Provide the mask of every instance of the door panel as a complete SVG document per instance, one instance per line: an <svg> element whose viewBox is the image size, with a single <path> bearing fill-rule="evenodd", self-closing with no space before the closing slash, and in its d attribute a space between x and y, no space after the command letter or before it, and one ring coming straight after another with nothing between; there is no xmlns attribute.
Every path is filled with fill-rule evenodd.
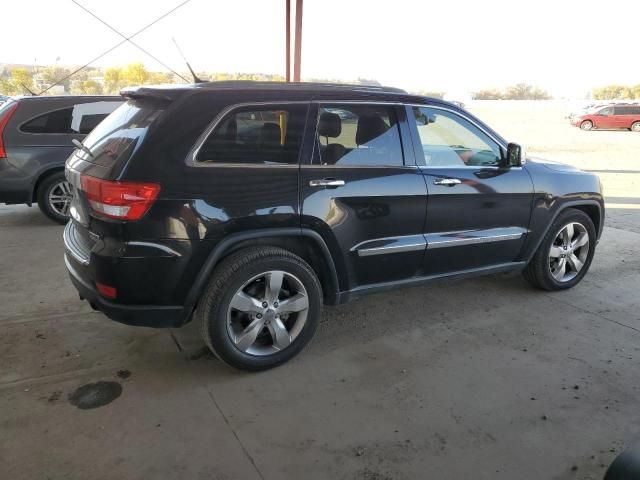
<svg viewBox="0 0 640 480"><path fill-rule="evenodd" d="M408 108L407 113L417 156L428 191L427 215L424 231L427 248L419 274L434 275L491 266L514 261L523 246L529 223L534 186L529 175L523 167L502 168L504 152L500 144L469 117L449 109L434 106Z"/></svg>
<svg viewBox="0 0 640 480"><path fill-rule="evenodd" d="M428 246L421 272L429 275L482 267L514 261L523 246L529 224L532 196L532 182L527 172L522 168L422 168L429 190L428 208L425 232ZM436 185L436 180L443 178L460 180L452 186Z"/></svg>
<svg viewBox="0 0 640 480"><path fill-rule="evenodd" d="M413 164L413 155L404 120L404 109L387 105L340 105L319 105L317 129L319 135L311 165L301 166L300 185L302 212L302 225L320 232L329 243L329 247L345 267L346 279L343 290L369 284L404 279L413 276L421 263L425 248L422 232L426 211L426 187L420 171ZM317 181L332 182L328 187Z"/></svg>

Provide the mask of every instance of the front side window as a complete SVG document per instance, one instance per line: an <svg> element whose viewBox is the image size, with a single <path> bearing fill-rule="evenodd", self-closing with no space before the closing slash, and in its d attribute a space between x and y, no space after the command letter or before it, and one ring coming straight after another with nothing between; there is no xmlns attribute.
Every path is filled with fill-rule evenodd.
<svg viewBox="0 0 640 480"><path fill-rule="evenodd" d="M606 116L614 114L613 113L613 107L607 107L603 109L601 109L598 113L598 115Z"/></svg>
<svg viewBox="0 0 640 480"><path fill-rule="evenodd" d="M403 166L403 155L395 107L388 105L341 105L324 105L319 108L317 126L318 163L325 165L356 166Z"/></svg>
<svg viewBox="0 0 640 480"><path fill-rule="evenodd" d="M199 149L195 161L202 163L268 164L297 164L308 107L307 105L265 105L239 108L227 114L216 126Z"/></svg>
<svg viewBox="0 0 640 480"><path fill-rule="evenodd" d="M413 107L413 121L415 121L424 155L425 166L444 167L487 166L499 166L501 161L501 151L499 145L475 125L463 118L451 112L425 107Z"/></svg>

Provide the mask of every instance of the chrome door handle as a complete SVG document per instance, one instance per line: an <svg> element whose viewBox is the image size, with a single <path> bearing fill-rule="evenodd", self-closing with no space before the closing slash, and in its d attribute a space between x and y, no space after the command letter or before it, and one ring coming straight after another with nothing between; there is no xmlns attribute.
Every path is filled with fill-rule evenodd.
<svg viewBox="0 0 640 480"><path fill-rule="evenodd" d="M311 180L309 182L309 187L333 187L333 188L346 185L344 180L340 180L328 178L327 179Z"/></svg>
<svg viewBox="0 0 640 480"><path fill-rule="evenodd" d="M456 178L436 178L433 183L436 185L453 186L460 184L461 184L461 180Z"/></svg>

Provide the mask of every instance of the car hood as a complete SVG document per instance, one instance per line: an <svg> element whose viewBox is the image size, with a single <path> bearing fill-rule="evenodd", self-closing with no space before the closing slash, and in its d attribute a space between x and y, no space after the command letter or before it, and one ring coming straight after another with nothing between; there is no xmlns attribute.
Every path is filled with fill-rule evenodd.
<svg viewBox="0 0 640 480"><path fill-rule="evenodd" d="M577 172L581 170L571 165L540 158L532 157L528 157L526 162L531 162L545 167L549 169L554 171L565 172Z"/></svg>

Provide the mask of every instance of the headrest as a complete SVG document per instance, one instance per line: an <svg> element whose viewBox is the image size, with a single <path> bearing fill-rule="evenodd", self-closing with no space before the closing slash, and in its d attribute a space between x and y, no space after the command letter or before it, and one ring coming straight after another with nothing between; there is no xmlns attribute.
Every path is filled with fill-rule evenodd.
<svg viewBox="0 0 640 480"><path fill-rule="evenodd" d="M387 131L388 127L381 117L374 115L367 115L359 117L356 132L356 145L362 145L374 139Z"/></svg>
<svg viewBox="0 0 640 480"><path fill-rule="evenodd" d="M237 123L235 118L230 118L226 123L224 127L224 131L222 133L222 139L229 141L235 141L237 137Z"/></svg>
<svg viewBox="0 0 640 480"><path fill-rule="evenodd" d="M340 136L341 132L341 119L339 115L334 113L328 112L323 112L320 116L318 124L318 135L328 137L334 138Z"/></svg>
<svg viewBox="0 0 640 480"><path fill-rule="evenodd" d="M281 137L281 133L279 125L275 123L266 123L261 127L260 134L260 143L263 145L273 146L280 145Z"/></svg>

